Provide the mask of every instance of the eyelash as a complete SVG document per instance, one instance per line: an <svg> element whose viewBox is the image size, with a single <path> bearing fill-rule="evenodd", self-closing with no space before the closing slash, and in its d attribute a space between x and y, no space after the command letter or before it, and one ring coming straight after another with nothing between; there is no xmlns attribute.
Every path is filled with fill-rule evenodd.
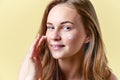
<svg viewBox="0 0 120 80"><path fill-rule="evenodd" d="M71 27L69 26L64 26L63 29L67 30L65 31L70 31L71 29Z"/></svg>
<svg viewBox="0 0 120 80"><path fill-rule="evenodd" d="M62 29L66 31L70 31L72 28L69 26L63 26ZM51 30L55 29L54 26L47 26L47 29Z"/></svg>
<svg viewBox="0 0 120 80"><path fill-rule="evenodd" d="M52 26L47 26L47 29L51 29L51 30L55 28Z"/></svg>

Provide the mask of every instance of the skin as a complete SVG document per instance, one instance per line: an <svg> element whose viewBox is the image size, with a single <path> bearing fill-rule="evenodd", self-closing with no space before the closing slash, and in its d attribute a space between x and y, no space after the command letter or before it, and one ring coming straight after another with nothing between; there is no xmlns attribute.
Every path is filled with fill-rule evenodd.
<svg viewBox="0 0 120 80"><path fill-rule="evenodd" d="M38 58L40 54L40 49L45 41L45 37L43 36L38 35L33 43L26 56L21 67L20 72L18 78L18 80L38 80L39 76L41 75L40 72L42 68L41 67L41 62L39 58Z"/></svg>
<svg viewBox="0 0 120 80"><path fill-rule="evenodd" d="M54 58L58 59L63 58L69 57L75 54L80 50L84 43L88 42L87 41L86 39L87 39L86 33L84 27L82 23L81 17L79 15L76 11L75 9L72 9L65 4L60 4L62 5L58 5L53 8L50 12L48 16L47 23L47 30L46 35L49 48ZM69 39L69 35L73 36L71 37L73 38ZM65 47L60 47L60 46L64 46ZM71 13L73 14L70 14Z"/></svg>
<svg viewBox="0 0 120 80"><path fill-rule="evenodd" d="M84 52L84 45L89 42L89 38L86 33L84 27L82 23L81 17L76 11L74 8L70 8L67 4L60 4L51 9L51 10L48 16L47 23L47 33L46 31L47 42L49 48L51 52L53 57L56 59L58 59L58 62L61 70L64 76L64 79L62 80L79 80L81 79L80 74L81 68L80 68ZM39 58L40 53L41 49L40 49L43 45L43 44L46 40L46 38L43 36L38 35L33 43L26 56L24 60L21 68L20 71L19 75L18 80L40 80L39 77L41 75L40 72L42 68L41 67L41 62ZM111 80L118 80L114 74L112 72L110 79ZM51 47L51 43L53 45L57 45L57 46ZM58 45L63 45L65 46L61 47Z"/></svg>
<svg viewBox="0 0 120 80"><path fill-rule="evenodd" d="M66 80L80 80L80 65L81 57L83 56L84 52L84 45L89 42L89 38L88 38L82 22L81 17L74 8L69 8L67 4L60 4L51 9L51 11L49 13L47 21L47 33L46 31L47 41L48 45L53 57L56 59L58 59L60 67L64 75Z"/></svg>

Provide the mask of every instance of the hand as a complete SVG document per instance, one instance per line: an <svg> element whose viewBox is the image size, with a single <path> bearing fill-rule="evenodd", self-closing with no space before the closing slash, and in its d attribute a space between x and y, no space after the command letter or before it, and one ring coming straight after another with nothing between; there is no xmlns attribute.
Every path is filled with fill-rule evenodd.
<svg viewBox="0 0 120 80"><path fill-rule="evenodd" d="M31 47L26 56L21 68L18 80L38 80L41 74L42 68L40 58L40 54L41 48L45 41L45 40L44 36L42 36L38 35Z"/></svg>

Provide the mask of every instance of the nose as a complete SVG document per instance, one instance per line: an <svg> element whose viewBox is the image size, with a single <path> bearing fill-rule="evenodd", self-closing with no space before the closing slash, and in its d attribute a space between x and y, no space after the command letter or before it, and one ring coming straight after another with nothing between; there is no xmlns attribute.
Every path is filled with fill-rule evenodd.
<svg viewBox="0 0 120 80"><path fill-rule="evenodd" d="M51 39L55 41L57 41L61 40L60 32L56 30L52 32Z"/></svg>

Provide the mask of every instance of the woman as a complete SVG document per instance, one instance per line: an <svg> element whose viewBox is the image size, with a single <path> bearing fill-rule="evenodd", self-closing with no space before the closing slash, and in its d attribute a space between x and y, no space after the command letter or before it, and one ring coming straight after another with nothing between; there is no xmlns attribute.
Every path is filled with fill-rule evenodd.
<svg viewBox="0 0 120 80"><path fill-rule="evenodd" d="M103 43L100 29L97 17L94 8L89 0L53 0L48 6L45 11L40 29L40 30L37 37L29 51L24 61L20 72L19 79L20 80L117 80L116 77L112 73L107 65L107 61L106 57Z"/></svg>

